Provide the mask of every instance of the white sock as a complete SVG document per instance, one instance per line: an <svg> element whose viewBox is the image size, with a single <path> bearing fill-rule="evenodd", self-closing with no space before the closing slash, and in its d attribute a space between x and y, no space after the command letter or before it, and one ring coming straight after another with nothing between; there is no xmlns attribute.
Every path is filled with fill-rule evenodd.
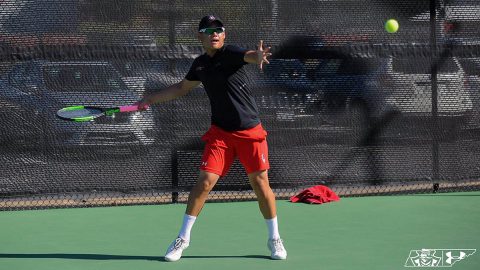
<svg viewBox="0 0 480 270"><path fill-rule="evenodd" d="M196 219L196 216L193 216L185 214L183 219L183 223L180 231L178 236L185 240L190 241L190 236L191 230Z"/></svg>
<svg viewBox="0 0 480 270"><path fill-rule="evenodd" d="M277 217L275 217L271 219L265 219L267 226L269 235L269 239L279 239L280 237L278 226Z"/></svg>

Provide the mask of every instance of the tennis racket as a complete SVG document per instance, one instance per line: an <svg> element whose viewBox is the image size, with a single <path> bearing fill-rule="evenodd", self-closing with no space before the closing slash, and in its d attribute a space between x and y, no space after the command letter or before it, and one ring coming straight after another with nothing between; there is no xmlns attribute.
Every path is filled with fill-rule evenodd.
<svg viewBox="0 0 480 270"><path fill-rule="evenodd" d="M63 108L57 111L57 115L60 119L77 122L82 122L91 121L97 118L105 116L112 116L116 113L133 112L138 111L139 109L138 105L128 105L124 106L109 108L104 108L89 106L71 106Z"/></svg>

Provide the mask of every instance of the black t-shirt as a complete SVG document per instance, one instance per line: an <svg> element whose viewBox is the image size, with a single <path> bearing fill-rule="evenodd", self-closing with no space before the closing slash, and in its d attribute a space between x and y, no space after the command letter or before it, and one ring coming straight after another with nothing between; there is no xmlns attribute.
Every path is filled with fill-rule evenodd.
<svg viewBox="0 0 480 270"><path fill-rule="evenodd" d="M213 57L203 54L195 59L188 73L185 78L190 81L201 81L210 100L212 115L211 119L212 124L229 131L245 130L254 127L260 123L258 108L254 98L251 93L251 85L249 77L245 70L245 65L244 56L247 50L236 46L226 45L217 51Z"/></svg>

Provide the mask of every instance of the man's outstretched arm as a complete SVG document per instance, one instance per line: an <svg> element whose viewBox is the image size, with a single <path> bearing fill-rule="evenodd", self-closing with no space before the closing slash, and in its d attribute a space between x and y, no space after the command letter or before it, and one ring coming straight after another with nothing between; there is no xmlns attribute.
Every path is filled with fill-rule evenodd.
<svg viewBox="0 0 480 270"><path fill-rule="evenodd" d="M184 79L179 82L161 90L145 96L137 103L140 109L145 109L149 106L153 104L165 102L179 97L185 95L200 84L202 82L196 81L191 81Z"/></svg>

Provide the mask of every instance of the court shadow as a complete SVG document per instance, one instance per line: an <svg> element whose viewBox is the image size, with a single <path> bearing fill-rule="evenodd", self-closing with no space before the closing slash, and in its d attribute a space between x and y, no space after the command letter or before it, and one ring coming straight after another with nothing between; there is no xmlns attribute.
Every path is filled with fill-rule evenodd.
<svg viewBox="0 0 480 270"><path fill-rule="evenodd" d="M160 261L165 261L163 256L140 256L120 255L98 254L66 254L62 253L42 254L10 254L0 253L0 258L23 259L60 259L83 260L137 260ZM241 258L264 259L270 259L270 256L258 255L227 255L217 256L214 255L210 256L182 256L182 259L210 259L215 258L219 259L226 258Z"/></svg>
<svg viewBox="0 0 480 270"><path fill-rule="evenodd" d="M268 256L262 255L217 255L219 256L213 255L209 256L203 255L205 256L182 256L182 259L209 259L216 258L220 259L225 258L242 258L261 259L272 259Z"/></svg>
<svg viewBox="0 0 480 270"><path fill-rule="evenodd" d="M98 254L65 254L61 253L43 254L10 254L0 253L0 258L26 259L61 259L84 260L143 260L158 261L162 261L164 257L158 256L138 256L120 255Z"/></svg>

